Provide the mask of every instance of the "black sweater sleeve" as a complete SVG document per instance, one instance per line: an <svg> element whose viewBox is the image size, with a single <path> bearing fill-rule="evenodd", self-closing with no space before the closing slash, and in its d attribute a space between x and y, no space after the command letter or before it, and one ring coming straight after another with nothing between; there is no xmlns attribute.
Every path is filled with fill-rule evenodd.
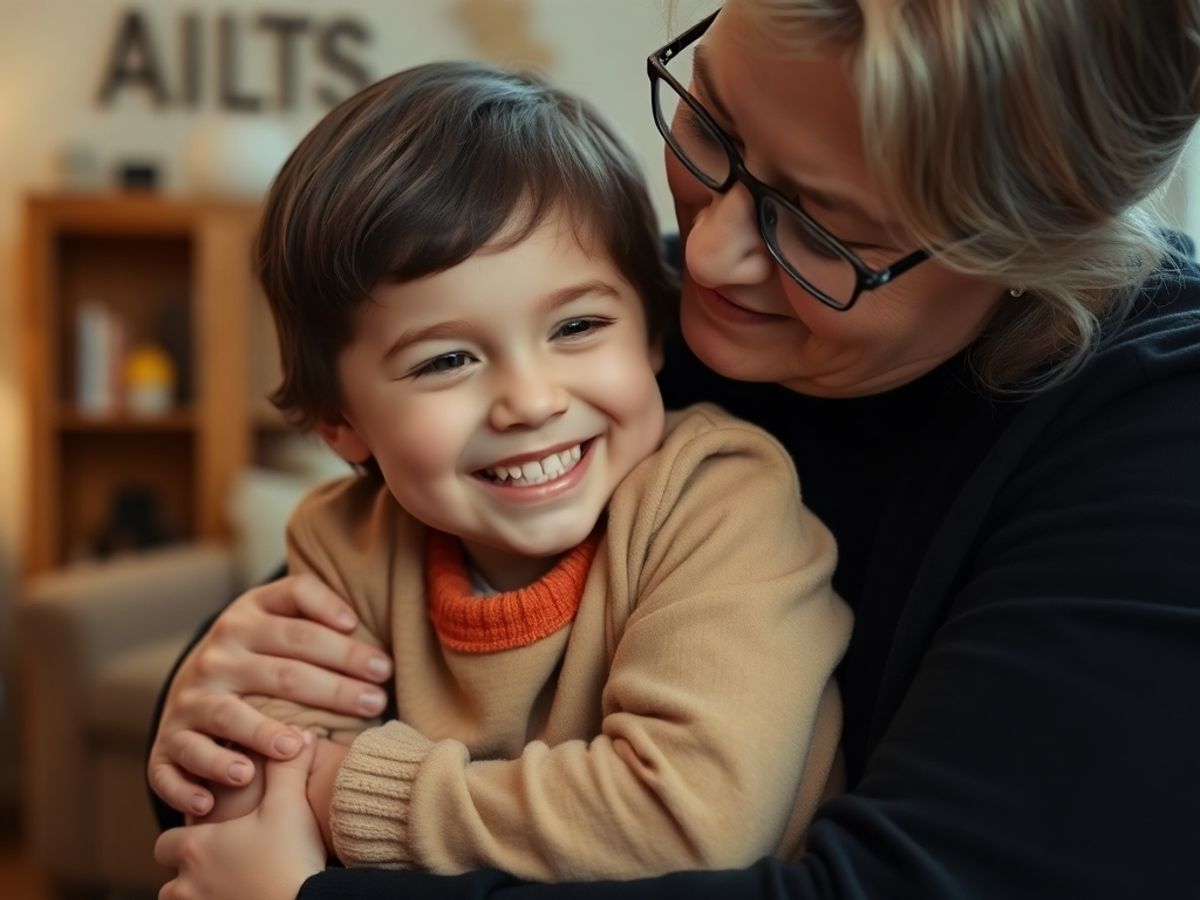
<svg viewBox="0 0 1200 900"><path fill-rule="evenodd" d="M1200 377L1184 371L1170 378L1141 380L1137 389L1094 392L1058 409L1048 405L1031 437L996 444L985 476L961 496L934 543L955 565L926 559L899 623L883 675L874 733L861 777L848 793L823 805L811 829L806 858L791 865L767 859L741 871L681 873L626 883L527 885L493 871L443 878L405 872L332 870L309 879L299 898L494 898L498 900L645 898L767 898L863 900L886 898L1170 898L1200 896L1200 879L1190 862L1198 840L1200 720L1193 701L1200 674Z"/></svg>

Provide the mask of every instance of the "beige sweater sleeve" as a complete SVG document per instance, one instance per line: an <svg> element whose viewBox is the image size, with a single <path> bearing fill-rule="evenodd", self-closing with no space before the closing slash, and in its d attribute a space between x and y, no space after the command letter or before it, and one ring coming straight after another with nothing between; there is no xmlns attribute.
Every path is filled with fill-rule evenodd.
<svg viewBox="0 0 1200 900"><path fill-rule="evenodd" d="M303 498L289 518L286 533L286 556L290 574L311 573L355 608L360 621L351 637L381 647L381 635L387 633L380 616L380 605L369 602L380 590L370 590L368 584L382 582L376 571L382 565L371 558L374 550L380 560L388 557L370 542L360 548L352 536L338 535L337 553L332 552L321 535L331 527L346 528L345 523L352 521L351 510L358 513L360 521L373 519L368 509L379 493L356 476L319 485ZM379 723L381 719L346 715L269 696L253 695L245 699L271 718L302 728L311 728L321 735L346 743L366 728Z"/></svg>
<svg viewBox="0 0 1200 900"><path fill-rule="evenodd" d="M686 868L742 866L774 850L796 806L802 778L814 796L800 800L809 816L831 762L840 723L830 677L848 642L851 614L830 587L836 552L830 533L803 507L790 460L779 445L757 430L718 413L717 421L671 436L669 464L635 470L611 503L609 531L624 536L596 560L636 603L616 646L603 696L603 730L597 737L550 746L534 741L513 761L474 761L459 741L431 742L405 724L393 722L358 736L339 773L332 818L336 850L347 865L397 865L447 873L494 866L532 880L626 877ZM803 772L814 746L821 771L814 781Z"/></svg>

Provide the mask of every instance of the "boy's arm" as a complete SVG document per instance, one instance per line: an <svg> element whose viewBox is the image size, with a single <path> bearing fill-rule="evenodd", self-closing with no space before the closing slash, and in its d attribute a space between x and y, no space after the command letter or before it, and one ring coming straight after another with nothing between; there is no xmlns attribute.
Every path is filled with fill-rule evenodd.
<svg viewBox="0 0 1200 900"><path fill-rule="evenodd" d="M329 738L318 738L316 745L315 760L307 781L306 798L317 822L328 853L334 856L334 849L330 821L335 779L348 750L349 745L355 734L341 733Z"/></svg>
<svg viewBox="0 0 1200 900"><path fill-rule="evenodd" d="M802 506L790 461L782 449L755 431L707 432L652 480L621 493L638 511L611 506L610 521L628 522L629 547L614 547L612 537L594 564L635 575L636 606L618 640L603 697L603 723L598 737L553 746L534 741L513 761L474 761L459 741L432 742L399 721L366 731L356 739L339 773L334 799L333 830L338 856L348 865L399 865L449 874L488 866L538 880L630 876L678 869L742 866L774 850L790 821L799 828L811 815L828 774L841 721L831 677L849 636L850 614L829 586L836 553L829 532Z"/></svg>

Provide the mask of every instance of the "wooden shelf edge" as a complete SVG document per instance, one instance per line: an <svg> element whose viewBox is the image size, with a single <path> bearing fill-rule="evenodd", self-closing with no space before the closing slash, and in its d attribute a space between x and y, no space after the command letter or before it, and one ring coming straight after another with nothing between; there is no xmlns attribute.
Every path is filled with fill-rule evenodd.
<svg viewBox="0 0 1200 900"><path fill-rule="evenodd" d="M56 426L60 432L75 433L102 432L108 433L127 432L175 432L193 430L196 426L196 415L191 409L179 409L156 415L138 415L127 412L97 415L84 412L77 409L61 409L56 418Z"/></svg>

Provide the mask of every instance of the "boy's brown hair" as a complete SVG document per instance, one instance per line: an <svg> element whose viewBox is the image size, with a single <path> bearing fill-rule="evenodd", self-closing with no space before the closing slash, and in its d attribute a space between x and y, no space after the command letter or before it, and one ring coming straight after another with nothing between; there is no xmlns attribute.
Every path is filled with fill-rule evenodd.
<svg viewBox="0 0 1200 900"><path fill-rule="evenodd" d="M384 280L405 282L451 268L501 236L506 247L523 240L555 207L568 210L580 236L596 240L643 299L652 340L660 336L677 296L674 281L664 263L653 211L636 161L589 105L528 75L458 61L417 66L372 84L328 113L294 150L270 188L257 241L257 271L275 318L284 378L271 399L293 424L308 429L320 418L338 416L342 406L336 376L336 356L352 338L352 313Z"/></svg>

